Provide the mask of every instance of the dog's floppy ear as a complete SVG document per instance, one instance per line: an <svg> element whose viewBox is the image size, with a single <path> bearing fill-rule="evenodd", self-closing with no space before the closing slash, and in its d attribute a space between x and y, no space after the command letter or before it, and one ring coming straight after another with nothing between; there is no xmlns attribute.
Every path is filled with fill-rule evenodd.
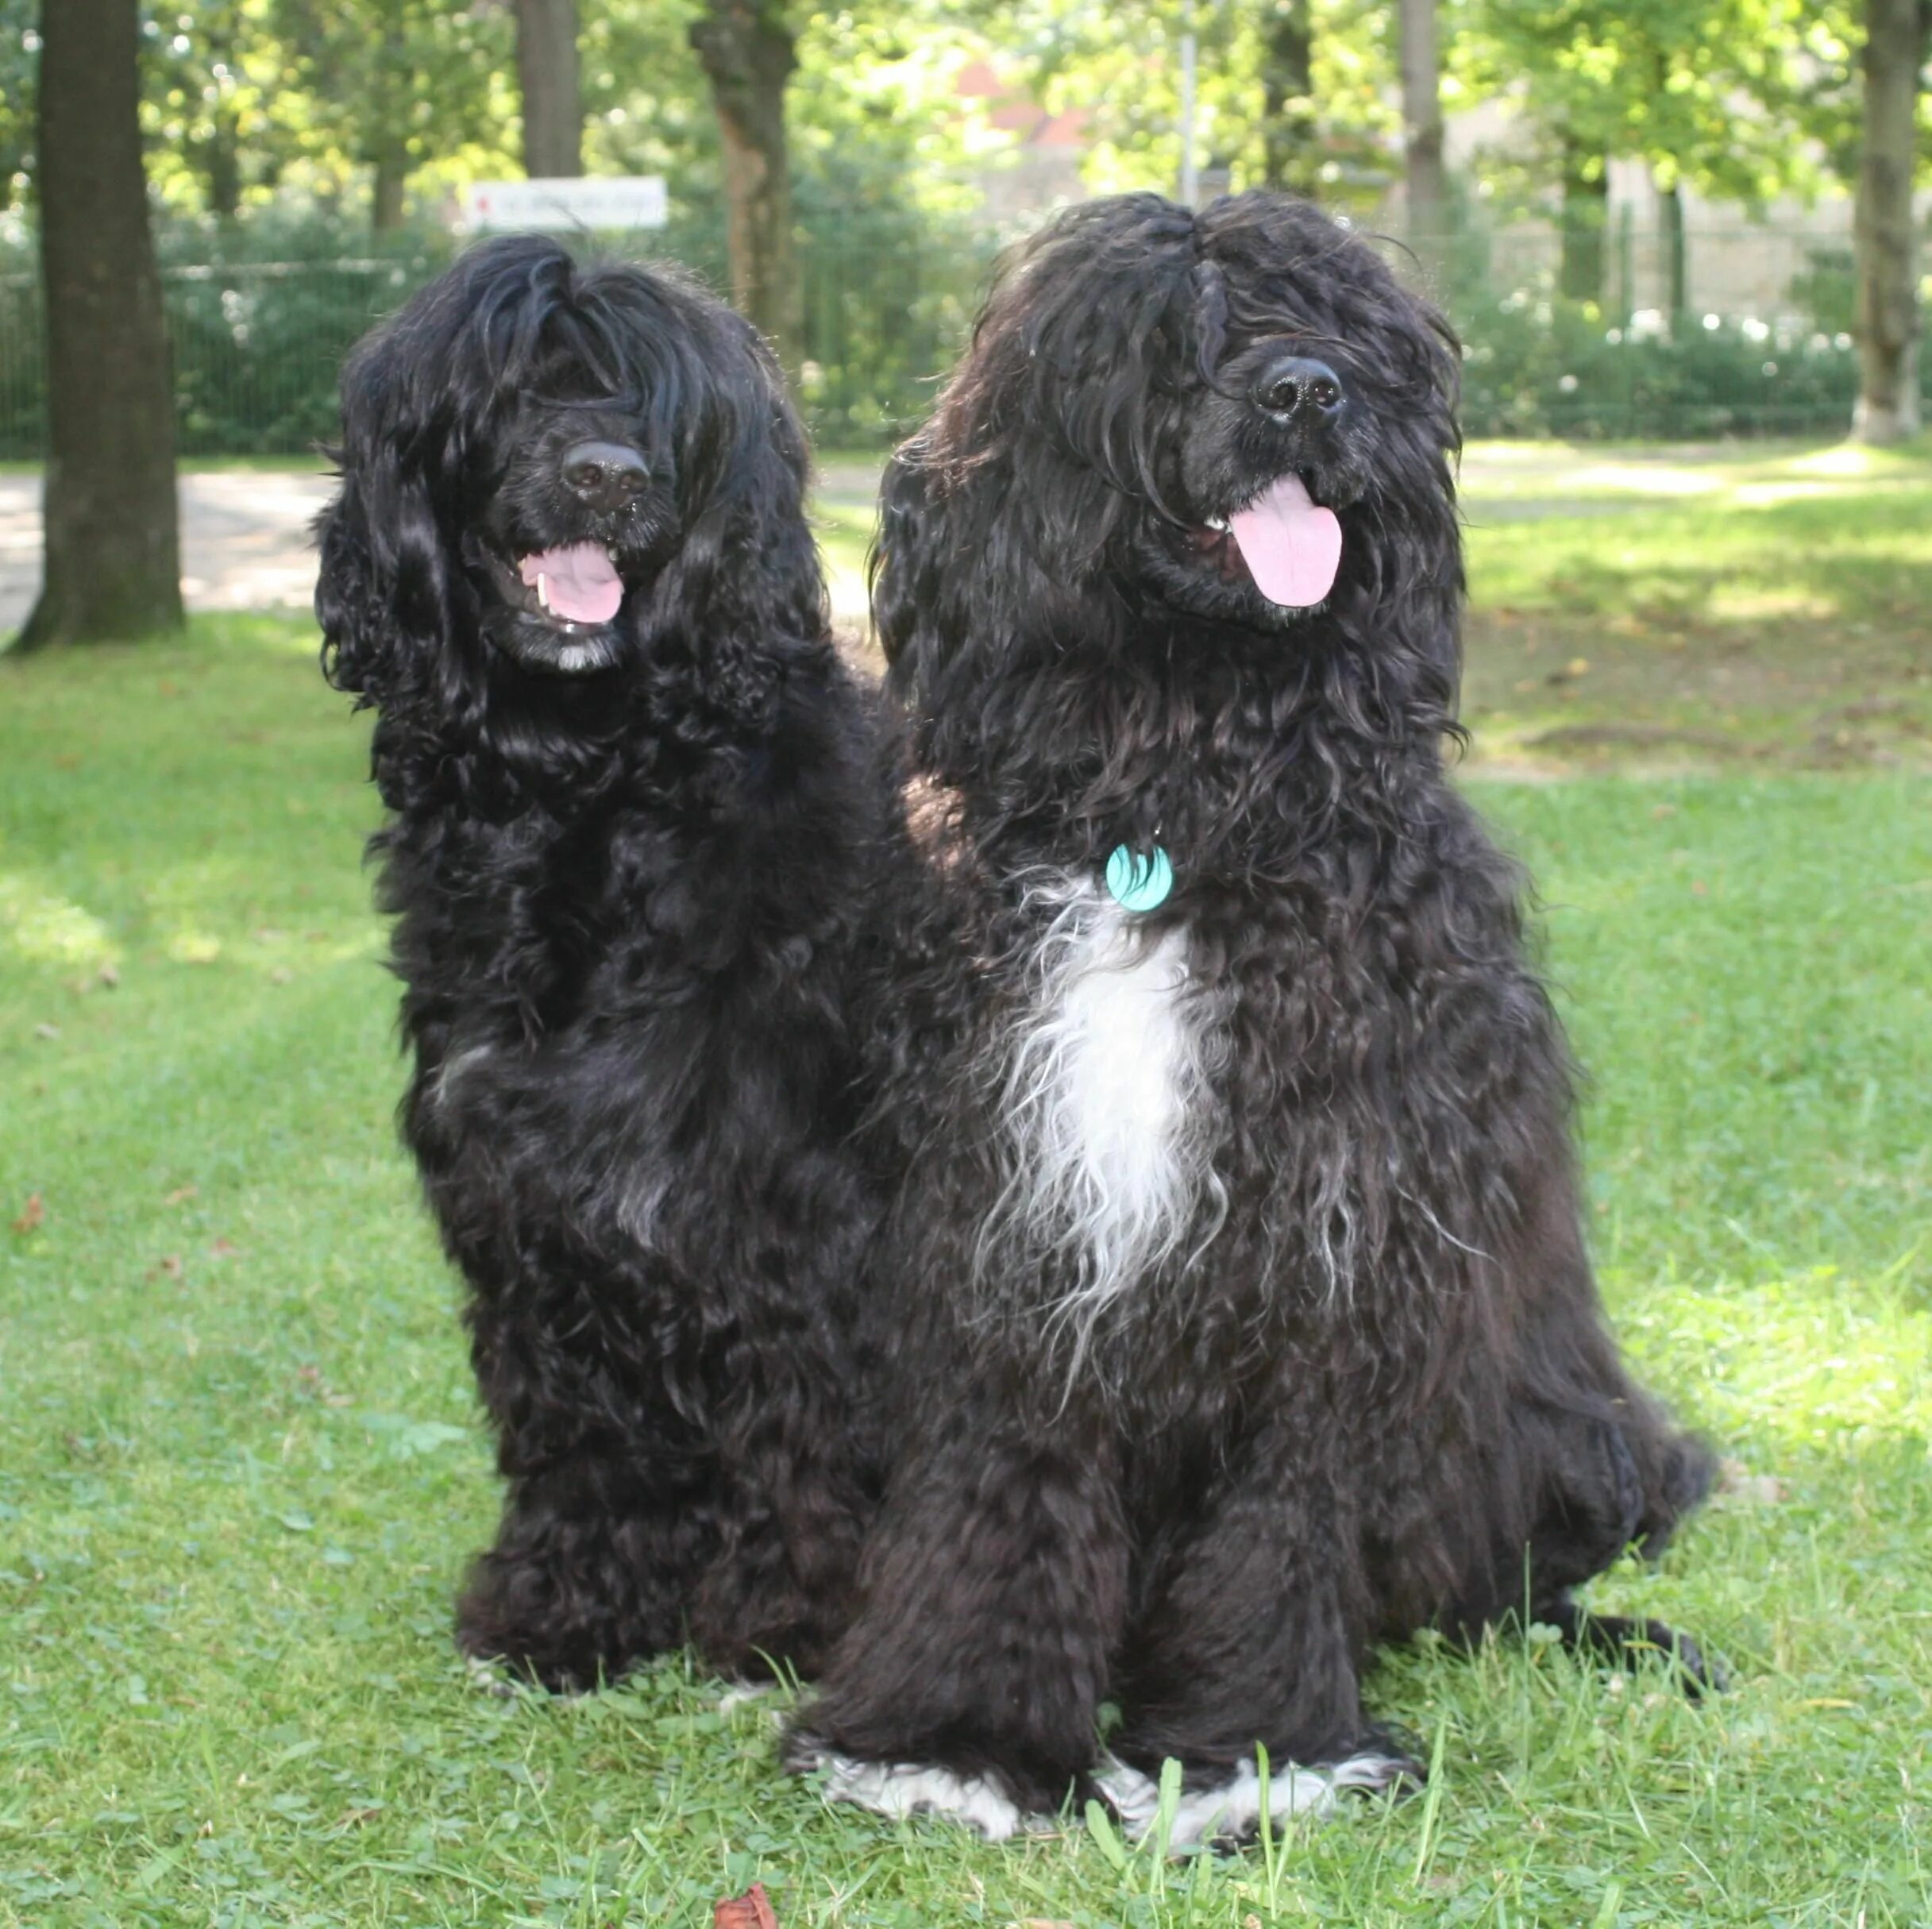
<svg viewBox="0 0 1932 1929"><path fill-rule="evenodd" d="M439 521L462 513L455 493L465 455L485 437L492 416L504 405L503 372L530 291L568 269L569 256L553 241L515 236L473 250L357 345L341 373L340 492L316 523L322 559L314 607L324 634L322 668L334 686L381 704L420 685L438 664L450 633L450 559L455 530Z"/></svg>
<svg viewBox="0 0 1932 1929"><path fill-rule="evenodd" d="M744 718L766 709L779 687L788 645L829 636L829 612L821 569L804 504L809 462L806 437L775 357L748 322L680 276L654 269L648 287L632 287L631 295L649 304L632 334L633 352L650 343L653 360L643 385L675 456L683 529L678 549L665 565L652 604L662 632L646 640L653 654L694 650L694 666L711 696Z"/></svg>
<svg viewBox="0 0 1932 1929"><path fill-rule="evenodd" d="M881 484L880 527L868 561L870 601L877 640L889 668L889 682L896 692L909 697L919 682L920 655L931 642L931 628L936 600L935 520L930 506L930 478L920 460L920 445L916 440L901 447L888 466Z"/></svg>
<svg viewBox="0 0 1932 1929"><path fill-rule="evenodd" d="M1359 303L1379 324L1361 338L1374 350L1372 364L1359 356L1355 372L1370 369L1379 388L1375 398L1382 449L1373 497L1360 523L1363 538L1374 545L1373 596L1342 617L1364 653L1390 664L1406 656L1415 672L1409 685L1423 727L1452 727L1461 676L1461 619L1464 584L1455 468L1461 446L1456 415L1460 374L1460 345L1448 322L1431 304L1402 286L1385 262L1363 249L1349 257L1362 284Z"/></svg>
<svg viewBox="0 0 1932 1929"><path fill-rule="evenodd" d="M341 489L314 526L321 557L314 605L322 633L322 661L324 674L333 686L371 704L384 704L419 674L423 657L444 627L442 569L439 545L411 542L408 531L434 523L421 484L376 478L345 465Z"/></svg>
<svg viewBox="0 0 1932 1929"><path fill-rule="evenodd" d="M399 331L393 325L356 351L343 373L340 492L316 522L321 558L314 608L323 633L322 668L334 686L379 704L416 682L449 629L447 565L423 455L422 425L414 419Z"/></svg>
<svg viewBox="0 0 1932 1929"><path fill-rule="evenodd" d="M895 692L924 708L938 707L939 681L952 682L949 708L973 702L960 685L1020 635L1045 636L1092 619L1091 584L1139 503L1161 498L1162 457L1182 394L1161 372L1192 365L1191 315L1191 217L1151 195L1123 199L1105 220L1083 209L1066 213L1004 261L966 356L953 373L925 430L898 453L886 474L872 570L874 616Z"/></svg>

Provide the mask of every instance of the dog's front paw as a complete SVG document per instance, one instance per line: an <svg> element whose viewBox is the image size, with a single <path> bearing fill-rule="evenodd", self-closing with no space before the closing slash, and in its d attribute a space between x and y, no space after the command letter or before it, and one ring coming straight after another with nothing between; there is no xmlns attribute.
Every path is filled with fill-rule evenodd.
<svg viewBox="0 0 1932 1929"><path fill-rule="evenodd" d="M989 1777L962 1775L934 1765L867 1761L843 1754L808 1730L794 1730L785 1746L785 1765L791 1773L818 1776L819 1792L827 1801L850 1804L896 1820L927 1815L953 1821L990 1841L1005 1841L1032 1825L1032 1819Z"/></svg>
<svg viewBox="0 0 1932 1929"><path fill-rule="evenodd" d="M1244 1761L1224 1778L1181 1789L1165 1839L1170 1852L1207 1844L1232 1849L1257 1839L1263 1813L1277 1827L1300 1818L1328 1815L1343 1794L1378 1795L1403 1792L1421 1785L1427 1777L1422 1765L1411 1757L1380 1746L1370 1746L1336 1762L1316 1766L1289 1763L1271 1766L1265 1785L1256 1760ZM1109 1756L1095 1777L1095 1785L1133 1840L1143 1842L1156 1832L1161 1809L1160 1786L1147 1774Z"/></svg>
<svg viewBox="0 0 1932 1929"><path fill-rule="evenodd" d="M1697 1701L1707 1693L1724 1692L1730 1683L1722 1662L1706 1653L1697 1640L1660 1621L1647 1618L1591 1615L1591 1634L1581 1645L1611 1660L1629 1663L1645 1657L1660 1661L1674 1671L1679 1688L1688 1700Z"/></svg>

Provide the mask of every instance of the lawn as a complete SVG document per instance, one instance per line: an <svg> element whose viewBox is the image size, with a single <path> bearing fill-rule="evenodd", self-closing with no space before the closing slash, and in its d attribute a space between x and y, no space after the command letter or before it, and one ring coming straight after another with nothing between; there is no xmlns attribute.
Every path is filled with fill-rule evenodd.
<svg viewBox="0 0 1932 1929"><path fill-rule="evenodd" d="M1883 453L1818 445L1591 452L1543 445L1474 445L1463 463L1472 596L1465 713L1476 730L1478 754L1500 768L1577 770L1640 762L1650 769L1932 767L1932 440Z"/></svg>
<svg viewBox="0 0 1932 1929"><path fill-rule="evenodd" d="M1472 755L1494 771L1528 776L1637 766L1650 771L1932 767L1932 437L1905 449L1879 452L1814 442L1678 447L1475 442L1465 453L1460 472L1472 596L1463 712L1477 731ZM864 555L873 526L876 465L827 461L815 506L836 605L843 615L865 608Z"/></svg>
<svg viewBox="0 0 1932 1929"><path fill-rule="evenodd" d="M448 1277L392 1136L394 997L357 853L376 808L363 781L366 724L322 686L301 622L203 618L184 641L0 666L0 1925L708 1925L711 1900L763 1880L785 1927L1382 1923L1923 1925L1932 1900L1932 794L1919 750L1932 661L1932 492L1923 462L1819 479L1794 452L1671 504L1608 473L1552 521L1513 520L1500 486L1474 532L1471 793L1538 877L1552 968L1593 1082L1586 1125L1595 1244L1617 1319L1645 1372L1722 1448L1727 1488L1657 1572L1618 1571L1593 1598L1685 1625L1730 1659L1733 1692L1693 1707L1656 1673L1595 1674L1540 1640L1386 1657L1370 1692L1441 1764L1425 1798L1354 1811L1244 1856L1163 1863L1083 1823L1011 1847L828 1809L774 1769L769 1705L721 1708L721 1687L673 1660L615 1691L569 1703L479 1692L449 1644L449 1599L496 1507Z"/></svg>

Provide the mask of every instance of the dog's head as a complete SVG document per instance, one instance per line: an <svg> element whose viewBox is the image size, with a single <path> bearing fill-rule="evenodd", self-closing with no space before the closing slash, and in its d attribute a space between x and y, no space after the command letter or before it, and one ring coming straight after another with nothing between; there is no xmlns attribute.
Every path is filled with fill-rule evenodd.
<svg viewBox="0 0 1932 1929"><path fill-rule="evenodd" d="M1017 635L1056 626L1093 633L1097 613L1170 641L1181 627L1197 647L1212 647L1215 627L1309 648L1338 632L1386 625L1407 599L1423 598L1432 650L1454 652L1453 607L1460 579L1450 463L1456 447L1455 343L1444 323L1364 241L1305 202L1256 191L1217 202L1199 215L1150 195L1103 199L1070 210L1008 260L929 427L901 452L889 476L877 571L881 640L904 689L1002 622Z"/></svg>
<svg viewBox="0 0 1932 1929"><path fill-rule="evenodd" d="M330 680L380 704L417 694L450 705L506 681L527 702L562 682L595 684L639 665L673 639L727 657L758 632L814 634L823 627L823 588L802 511L805 443L771 358L750 327L723 304L673 273L619 264L584 265L553 240L518 235L477 246L357 346L342 371L341 489L318 524L322 560L316 601Z"/></svg>

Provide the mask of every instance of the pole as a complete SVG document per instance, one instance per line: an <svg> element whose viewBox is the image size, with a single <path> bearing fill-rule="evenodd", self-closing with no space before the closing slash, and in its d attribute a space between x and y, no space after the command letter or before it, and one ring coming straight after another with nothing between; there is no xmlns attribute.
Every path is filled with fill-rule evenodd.
<svg viewBox="0 0 1932 1929"><path fill-rule="evenodd" d="M1180 201L1190 209L1195 207L1198 197L1198 176L1195 156L1197 75L1197 40L1192 27L1192 6L1187 14L1188 24L1181 37Z"/></svg>

